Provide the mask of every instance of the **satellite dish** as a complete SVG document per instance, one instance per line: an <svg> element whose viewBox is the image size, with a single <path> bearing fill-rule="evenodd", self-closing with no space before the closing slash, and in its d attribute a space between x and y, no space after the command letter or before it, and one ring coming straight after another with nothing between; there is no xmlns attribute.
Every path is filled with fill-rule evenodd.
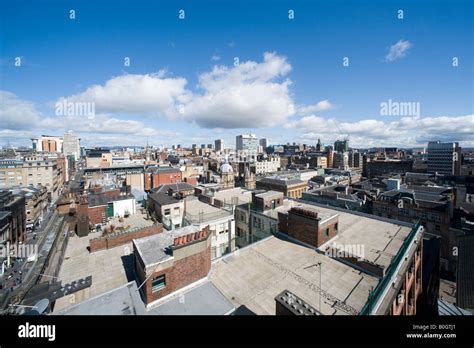
<svg viewBox="0 0 474 348"><path fill-rule="evenodd" d="M33 310L37 311L40 314L44 313L44 311L48 308L49 304L50 303L48 299L45 298L37 302L33 308Z"/></svg>

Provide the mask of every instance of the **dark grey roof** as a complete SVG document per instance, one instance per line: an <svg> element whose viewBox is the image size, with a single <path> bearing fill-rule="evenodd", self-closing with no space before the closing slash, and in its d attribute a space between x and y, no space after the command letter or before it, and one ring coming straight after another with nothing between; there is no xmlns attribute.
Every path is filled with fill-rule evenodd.
<svg viewBox="0 0 474 348"><path fill-rule="evenodd" d="M0 220L1 220L10 215L11 213L8 211L0 211Z"/></svg>
<svg viewBox="0 0 474 348"><path fill-rule="evenodd" d="M415 198L418 200L420 200L428 202L440 202L447 201L447 197L444 195L434 194L422 192L415 192Z"/></svg>
<svg viewBox="0 0 474 348"><path fill-rule="evenodd" d="M418 193L419 192L431 193L436 194L446 193L452 190L452 188L448 187L435 186L415 185L408 185L408 189L411 189Z"/></svg>
<svg viewBox="0 0 474 348"><path fill-rule="evenodd" d="M93 207L97 206L106 205L110 202L118 201L123 200L134 198L134 196L132 195L123 195L109 196L101 194L90 194L88 197L89 207Z"/></svg>
<svg viewBox="0 0 474 348"><path fill-rule="evenodd" d="M457 279L457 305L462 308L470 309L474 309L474 235L467 235L459 238L458 260Z"/></svg>
<svg viewBox="0 0 474 348"><path fill-rule="evenodd" d="M395 189L393 190L387 191L382 193L381 195L384 196L390 197L394 197L400 194L400 191Z"/></svg>
<svg viewBox="0 0 474 348"><path fill-rule="evenodd" d="M235 308L232 304L209 280L204 283L170 300L151 310L150 309L150 314L163 315L222 315L229 314L235 310Z"/></svg>
<svg viewBox="0 0 474 348"><path fill-rule="evenodd" d="M166 193L159 193L155 192L149 194L148 197L161 206L171 204L177 203L180 201L175 196L171 196Z"/></svg>
<svg viewBox="0 0 474 348"><path fill-rule="evenodd" d="M170 188L174 191L185 191L194 190L194 186L184 182L178 182L180 183L168 184L164 184L152 189L151 191L154 192L163 193L167 193Z"/></svg>

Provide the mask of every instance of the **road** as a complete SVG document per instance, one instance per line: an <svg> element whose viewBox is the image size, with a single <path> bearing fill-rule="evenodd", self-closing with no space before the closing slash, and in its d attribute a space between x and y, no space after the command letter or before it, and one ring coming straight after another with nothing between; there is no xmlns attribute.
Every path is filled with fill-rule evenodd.
<svg viewBox="0 0 474 348"><path fill-rule="evenodd" d="M45 261L37 259L33 262L27 262L27 258L12 258L10 268L5 269L5 273L0 280L0 291L4 293L9 298L13 298L21 292L26 292L30 286L34 284L34 280L38 275L33 272L34 269L38 269L38 262ZM53 207L47 214L39 228L36 232L36 238L34 238L34 234L30 232L27 236L27 242L24 244L27 245L29 250L36 250L37 256L41 255L46 241L51 238L51 234L56 234L55 222L59 218ZM36 248L32 249L34 245Z"/></svg>

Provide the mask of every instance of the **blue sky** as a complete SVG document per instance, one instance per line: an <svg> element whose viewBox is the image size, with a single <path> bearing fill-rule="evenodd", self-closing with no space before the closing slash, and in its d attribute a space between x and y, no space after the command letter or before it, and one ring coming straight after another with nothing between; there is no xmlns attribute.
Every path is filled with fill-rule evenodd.
<svg viewBox="0 0 474 348"><path fill-rule="evenodd" d="M463 146L474 146L473 89L473 1L200 1L179 0L156 1L14 1L2 4L0 54L0 145L29 145L29 138L43 134L62 134L70 128L80 134L85 145L142 145L147 142L157 145L208 143L220 137L231 147L235 145L235 134L251 131L273 143L300 142L314 144L319 136L325 144L348 135L353 146L418 146L432 140L460 141ZM95 117L57 115L54 104L60 100L77 103L88 102L95 104ZM420 113L381 115L381 103L389 101L419 103ZM185 10L185 20L178 19L179 9ZM21 57L21 67L15 66L15 57ZM458 67L452 67L453 56L458 58ZM70 9L75 11L76 19L69 19ZM400 8L405 17L401 20L396 17ZM294 19L288 19L288 10L294 10ZM124 66L124 57L130 57L130 66ZM349 66L343 66L343 57L349 57ZM235 56L239 59L239 66L234 65Z"/></svg>

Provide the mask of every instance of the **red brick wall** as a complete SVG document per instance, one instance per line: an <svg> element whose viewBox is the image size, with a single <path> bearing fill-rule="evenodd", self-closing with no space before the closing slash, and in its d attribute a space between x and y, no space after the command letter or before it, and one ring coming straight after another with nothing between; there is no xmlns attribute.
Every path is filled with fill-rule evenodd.
<svg viewBox="0 0 474 348"><path fill-rule="evenodd" d="M158 223L151 226L143 228L142 229L129 232L121 233L113 233L109 236L94 239L90 240L90 252L92 252L104 249L108 249L125 244L133 240L163 232L163 225Z"/></svg>
<svg viewBox="0 0 474 348"><path fill-rule="evenodd" d="M102 223L103 214L106 214L106 206L98 206L96 207L89 207L88 210L88 214L90 223L94 225L97 224Z"/></svg>
<svg viewBox="0 0 474 348"><path fill-rule="evenodd" d="M209 204L212 204L213 201L213 197L212 197L205 195L202 194L198 196L199 201Z"/></svg>
<svg viewBox="0 0 474 348"><path fill-rule="evenodd" d="M284 233L288 234L288 214L283 213L279 212L278 215L278 231Z"/></svg>
<svg viewBox="0 0 474 348"><path fill-rule="evenodd" d="M152 188L151 185L151 173L144 173L144 189L147 193Z"/></svg>
<svg viewBox="0 0 474 348"><path fill-rule="evenodd" d="M144 291L146 303L152 302L182 288L207 276L210 270L211 264L211 255L210 242L208 246L204 251L174 262L173 266L167 269L154 273L149 279L144 287ZM165 274L166 287L152 294L152 280L157 277L164 274ZM137 267L141 267L138 264Z"/></svg>
<svg viewBox="0 0 474 348"><path fill-rule="evenodd" d="M334 237L338 233L334 226L338 221L336 218L323 226L319 226L319 220L302 215L290 212L287 214L279 213L279 231L286 233L291 237L295 239L315 247L318 247ZM328 236L326 238L324 231L327 227L329 230Z"/></svg>
<svg viewBox="0 0 474 348"><path fill-rule="evenodd" d="M313 219L298 215L290 213L288 215L288 235L300 241L316 247L318 246L318 220Z"/></svg>
<svg viewBox="0 0 474 348"><path fill-rule="evenodd" d="M91 239L90 242L90 250L88 251L92 252L100 250L107 249L107 239L104 239L99 238L95 239Z"/></svg>
<svg viewBox="0 0 474 348"><path fill-rule="evenodd" d="M199 185L198 184L198 182L197 177L187 177L183 179L185 180L184 181L189 184L195 186Z"/></svg>
<svg viewBox="0 0 474 348"><path fill-rule="evenodd" d="M182 181L182 173L179 171L171 173L157 173L152 176L153 184L152 188L165 184L180 182Z"/></svg>
<svg viewBox="0 0 474 348"><path fill-rule="evenodd" d="M335 228L335 224L337 223L337 219L335 222L332 222L326 225L327 226L320 227L318 234L318 245L315 245L318 247L331 239L337 234L337 230ZM328 237L325 237L324 231L327 227L329 230L329 232Z"/></svg>

